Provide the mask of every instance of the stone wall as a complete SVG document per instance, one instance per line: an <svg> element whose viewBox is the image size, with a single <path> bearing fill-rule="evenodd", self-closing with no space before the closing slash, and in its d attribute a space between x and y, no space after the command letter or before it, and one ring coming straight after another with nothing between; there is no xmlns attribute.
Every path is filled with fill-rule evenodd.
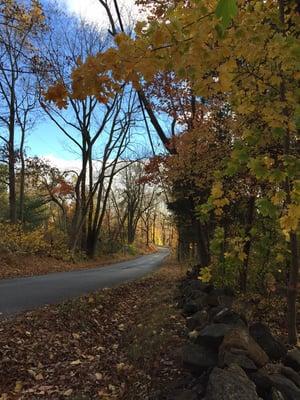
<svg viewBox="0 0 300 400"><path fill-rule="evenodd" d="M196 400L200 399L209 400L300 400L300 351L296 348L288 350L282 343L273 336L268 327L261 323L255 323L249 326L245 317L239 314L232 309L234 294L231 290L215 288L213 285L200 282L197 278L197 274L188 273L187 277L180 283L179 289L178 304L185 316L189 339L182 351L182 361L184 365L190 372L190 377L181 388L177 389L169 398L173 400Z"/></svg>

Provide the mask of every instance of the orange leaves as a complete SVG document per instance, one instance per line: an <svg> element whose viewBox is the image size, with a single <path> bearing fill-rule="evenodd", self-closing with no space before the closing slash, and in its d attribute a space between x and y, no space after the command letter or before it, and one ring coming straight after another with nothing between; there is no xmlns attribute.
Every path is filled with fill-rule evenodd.
<svg viewBox="0 0 300 400"><path fill-rule="evenodd" d="M95 56L88 56L85 62L82 62L79 58L77 62L78 66L71 74L72 83L71 90L68 90L66 86L62 81L48 88L45 94L45 100L54 102L59 109L67 108L69 98L80 100L84 100L87 96L95 96L100 103L107 103L110 98L120 89L120 85L113 79L106 64L109 62L114 63L115 61L113 50L107 52L104 57L103 53Z"/></svg>
<svg viewBox="0 0 300 400"><path fill-rule="evenodd" d="M42 6L38 0L31 0L31 6L28 6L21 2L14 0L7 0L0 3L0 12L6 24L17 29L19 33L29 31L33 31L40 28L44 28L44 22L45 18L43 12Z"/></svg>
<svg viewBox="0 0 300 400"><path fill-rule="evenodd" d="M145 174L139 181L139 183L148 183L150 182L154 184L158 184L159 183L161 179L161 175L163 175L163 171L166 161L169 157L159 156L155 156L151 158L150 158L146 165L145 166Z"/></svg>
<svg viewBox="0 0 300 400"><path fill-rule="evenodd" d="M186 132L176 139L176 145L177 155L169 158L166 163L168 179L172 182L179 180L185 183L192 190L206 190L212 183L214 179L214 172L221 164L223 159L229 152L229 147L227 143L218 137L218 135L214 128L213 121L209 120L200 123L192 130Z"/></svg>
<svg viewBox="0 0 300 400"><path fill-rule="evenodd" d="M49 87L45 95L45 100L54 102L59 109L67 108L68 102L68 98L71 97L79 100L83 100L88 96L95 96L99 102L106 103L115 88L110 78L105 74L99 74L99 62L97 57L90 56L85 63L81 64L78 68L73 71L72 76L72 92L69 92L63 82L59 82L53 86Z"/></svg>
<svg viewBox="0 0 300 400"><path fill-rule="evenodd" d="M62 81L57 83L57 84L48 88L47 92L44 93L45 100L49 101L50 102L54 102L57 106L57 107L61 109L63 108L67 108L68 100L67 102L68 97L68 93L66 88Z"/></svg>
<svg viewBox="0 0 300 400"><path fill-rule="evenodd" d="M99 102L106 103L111 96L114 90L114 86L110 78L105 74L101 74L97 57L90 56L86 62L73 71L72 76L72 92L71 96L76 99L81 100L85 99L88 96L95 96Z"/></svg>
<svg viewBox="0 0 300 400"><path fill-rule="evenodd" d="M66 196L71 194L74 192L74 188L73 185L66 181L62 179L61 179L55 187L51 190L52 195Z"/></svg>

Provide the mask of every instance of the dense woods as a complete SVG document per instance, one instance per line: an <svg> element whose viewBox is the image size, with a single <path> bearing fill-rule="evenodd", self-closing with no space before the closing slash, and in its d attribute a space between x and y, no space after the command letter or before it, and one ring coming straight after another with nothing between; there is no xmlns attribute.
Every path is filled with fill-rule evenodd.
<svg viewBox="0 0 300 400"><path fill-rule="evenodd" d="M299 260L300 181L299 153L299 3L295 1L247 1L223 0L207 2L196 1L137 1L147 11L148 21L137 22L134 29L124 24L118 3L99 0L109 24L103 30L65 14L50 3L11 1L1 2L0 46L1 156L1 231L0 245L2 251L38 252L57 257L94 257L101 252L113 253L132 246L136 241L176 246L179 260L196 261L199 265L199 278L204 282L212 281L219 286L229 286L238 290L264 293L275 285L287 291L289 342L297 343L296 318ZM26 155L26 137L41 119L53 123L82 163L78 170L62 170L43 159Z"/></svg>

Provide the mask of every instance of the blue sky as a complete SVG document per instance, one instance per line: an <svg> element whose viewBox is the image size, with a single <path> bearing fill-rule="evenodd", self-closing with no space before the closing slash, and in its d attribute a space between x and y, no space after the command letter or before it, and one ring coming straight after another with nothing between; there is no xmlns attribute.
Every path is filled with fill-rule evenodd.
<svg viewBox="0 0 300 400"><path fill-rule="evenodd" d="M29 156L38 156L47 158L53 162L60 166L67 165L75 165L79 159L75 152L70 147L70 141L65 138L63 134L55 125L55 124L46 117L40 123L39 121L27 137L26 144L26 151ZM80 17L85 19L93 23L98 23L100 27L107 26L106 16L98 0L57 0L64 10L68 10L70 13L74 13ZM132 10L131 14L137 16L137 10L134 4L134 0L119 0L121 7L125 7L124 10Z"/></svg>
<svg viewBox="0 0 300 400"><path fill-rule="evenodd" d="M58 157L62 157L67 159L71 159L75 157L66 149L66 141L61 132L53 125L49 122L44 122L36 124L36 126L28 136L27 145L31 155L42 155L46 154L55 153Z"/></svg>

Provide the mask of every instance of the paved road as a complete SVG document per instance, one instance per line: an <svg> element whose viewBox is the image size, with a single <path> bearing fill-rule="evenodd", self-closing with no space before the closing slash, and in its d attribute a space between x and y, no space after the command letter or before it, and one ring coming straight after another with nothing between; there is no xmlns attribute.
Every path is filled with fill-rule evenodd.
<svg viewBox="0 0 300 400"><path fill-rule="evenodd" d="M169 253L168 249L161 248L159 252L137 258L133 260L115 264L104 267L60 273L53 273L46 275L23 278L19 278L0 280L0 314L5 315L14 314L19 312L36 308L43 305L59 303L64 300L79 296L105 287L111 287L141 277L157 268Z"/></svg>

